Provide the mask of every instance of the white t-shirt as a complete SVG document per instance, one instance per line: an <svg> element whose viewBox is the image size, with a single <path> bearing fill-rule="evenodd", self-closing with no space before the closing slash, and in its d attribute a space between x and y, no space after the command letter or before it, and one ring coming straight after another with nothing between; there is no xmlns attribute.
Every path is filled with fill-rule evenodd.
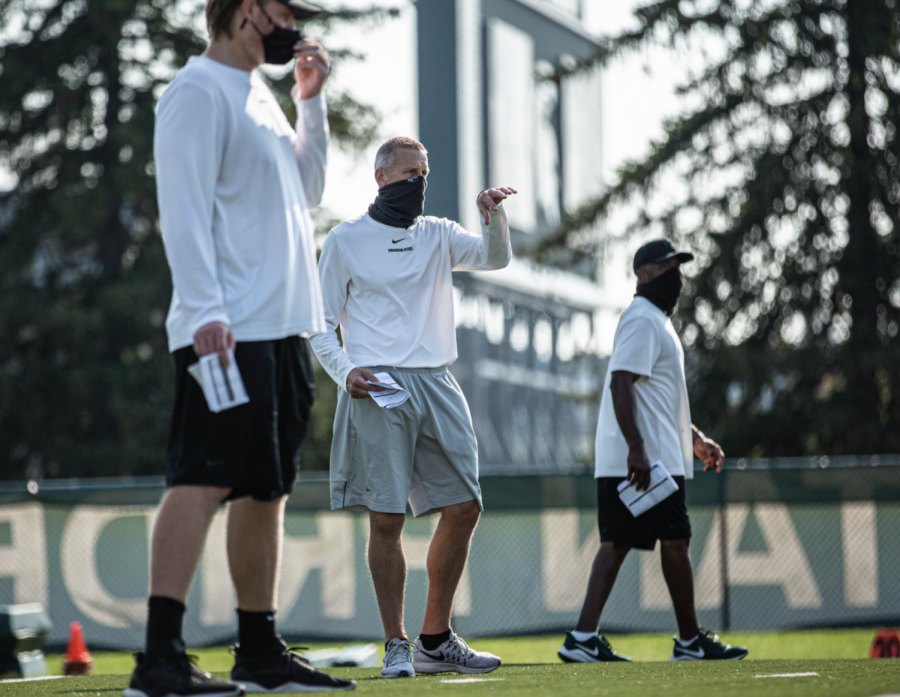
<svg viewBox="0 0 900 697"><path fill-rule="evenodd" d="M269 340L325 330L312 225L308 210L318 205L323 191L329 137L324 98L301 99L294 93L298 116L296 129L291 126L271 91L258 74L236 69L202 56L192 57L163 93L156 115L154 150L161 228L173 280L173 293L167 324L170 351L192 344L194 332L214 320L230 324L237 341Z"/></svg>
<svg viewBox="0 0 900 697"><path fill-rule="evenodd" d="M595 477L627 477L628 446L616 419L610 387L613 371L627 371L641 376L634 384L638 428L644 442L646 453L651 463L661 461L672 475L693 478L693 464L691 419L685 375L683 347L667 315L644 297L637 296L623 313L618 324L603 390L596 438Z"/></svg>
<svg viewBox="0 0 900 697"><path fill-rule="evenodd" d="M367 214L333 228L325 239L319 263L325 309L326 332L311 339L312 348L328 373L342 389L346 389L346 378L354 367L382 366L416 368L432 368L452 364L457 358L452 278L452 270L492 270L507 267L512 254L506 213L502 205L491 216L491 223L478 234L467 232L457 222L429 216L420 217L408 229L393 227L377 222ZM342 348L334 331L339 323L341 328Z"/></svg>

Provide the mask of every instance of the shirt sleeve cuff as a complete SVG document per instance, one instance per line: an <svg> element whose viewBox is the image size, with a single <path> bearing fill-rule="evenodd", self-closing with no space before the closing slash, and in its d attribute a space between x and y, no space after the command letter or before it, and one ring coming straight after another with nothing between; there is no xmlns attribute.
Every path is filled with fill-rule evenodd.
<svg viewBox="0 0 900 697"><path fill-rule="evenodd" d="M347 379L349 375L357 366L350 365L341 370L341 379L339 383L339 387L345 392L348 392L347 387Z"/></svg>
<svg viewBox="0 0 900 697"><path fill-rule="evenodd" d="M310 98L303 98L301 94L299 86L295 84L291 89L290 95L291 93L292 100L297 108L305 110L311 108L318 107L319 110L324 111L325 109L325 102L324 93L322 92L315 96Z"/></svg>
<svg viewBox="0 0 900 697"><path fill-rule="evenodd" d="M230 320L227 314L222 310L216 310L201 315L191 323L191 338L202 328L207 325L215 322L219 322L229 326L231 326Z"/></svg>

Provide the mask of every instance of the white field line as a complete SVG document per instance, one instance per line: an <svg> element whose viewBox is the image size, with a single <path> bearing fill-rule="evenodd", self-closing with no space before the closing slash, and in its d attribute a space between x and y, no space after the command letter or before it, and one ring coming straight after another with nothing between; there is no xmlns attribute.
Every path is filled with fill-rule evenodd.
<svg viewBox="0 0 900 697"><path fill-rule="evenodd" d="M505 679L501 678L489 678L467 677L469 678L445 679L441 680L441 683L454 683L458 684L463 683L475 683L480 682L501 681Z"/></svg>
<svg viewBox="0 0 900 697"><path fill-rule="evenodd" d="M805 677L816 677L820 675L816 672L802 672L798 673L792 673L770 674L756 675L755 678L782 678Z"/></svg>
<svg viewBox="0 0 900 697"><path fill-rule="evenodd" d="M65 677L66 676L41 676L39 677L26 678L18 679L14 679L4 680L0 681L0 684L20 683L27 682L58 679Z"/></svg>

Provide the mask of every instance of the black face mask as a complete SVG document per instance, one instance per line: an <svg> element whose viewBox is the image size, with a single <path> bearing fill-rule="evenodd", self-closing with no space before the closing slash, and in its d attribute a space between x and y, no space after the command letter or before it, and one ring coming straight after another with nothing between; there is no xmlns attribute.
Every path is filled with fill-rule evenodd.
<svg viewBox="0 0 900 697"><path fill-rule="evenodd" d="M272 32L264 34L251 20L251 24L261 36L264 50L264 60L266 64L281 65L288 64L294 57L294 47L303 37L298 29L286 29L277 25L260 4L260 9L274 27Z"/></svg>
<svg viewBox="0 0 900 697"><path fill-rule="evenodd" d="M424 213L425 193L427 183L424 175L392 183L380 188L374 202L370 205L368 212L371 217L380 223L394 227L407 228Z"/></svg>
<svg viewBox="0 0 900 697"><path fill-rule="evenodd" d="M658 307L668 316L672 314L683 288L683 280L680 270L677 266L670 269L651 281L638 285L636 295L644 297Z"/></svg>

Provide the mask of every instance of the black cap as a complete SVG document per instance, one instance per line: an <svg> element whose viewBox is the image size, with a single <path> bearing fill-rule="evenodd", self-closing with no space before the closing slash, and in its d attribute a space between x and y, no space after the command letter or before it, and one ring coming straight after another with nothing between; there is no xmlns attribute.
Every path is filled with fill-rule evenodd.
<svg viewBox="0 0 900 697"><path fill-rule="evenodd" d="M668 260L672 258L677 258L683 263L694 260L694 255L689 252L678 252L670 241L666 239L655 239L641 246L635 254L633 264L634 271L649 263L660 263Z"/></svg>
<svg viewBox="0 0 900 697"><path fill-rule="evenodd" d="M290 8L293 12L296 19L303 20L311 19L322 12L322 8L303 0L276 0Z"/></svg>

